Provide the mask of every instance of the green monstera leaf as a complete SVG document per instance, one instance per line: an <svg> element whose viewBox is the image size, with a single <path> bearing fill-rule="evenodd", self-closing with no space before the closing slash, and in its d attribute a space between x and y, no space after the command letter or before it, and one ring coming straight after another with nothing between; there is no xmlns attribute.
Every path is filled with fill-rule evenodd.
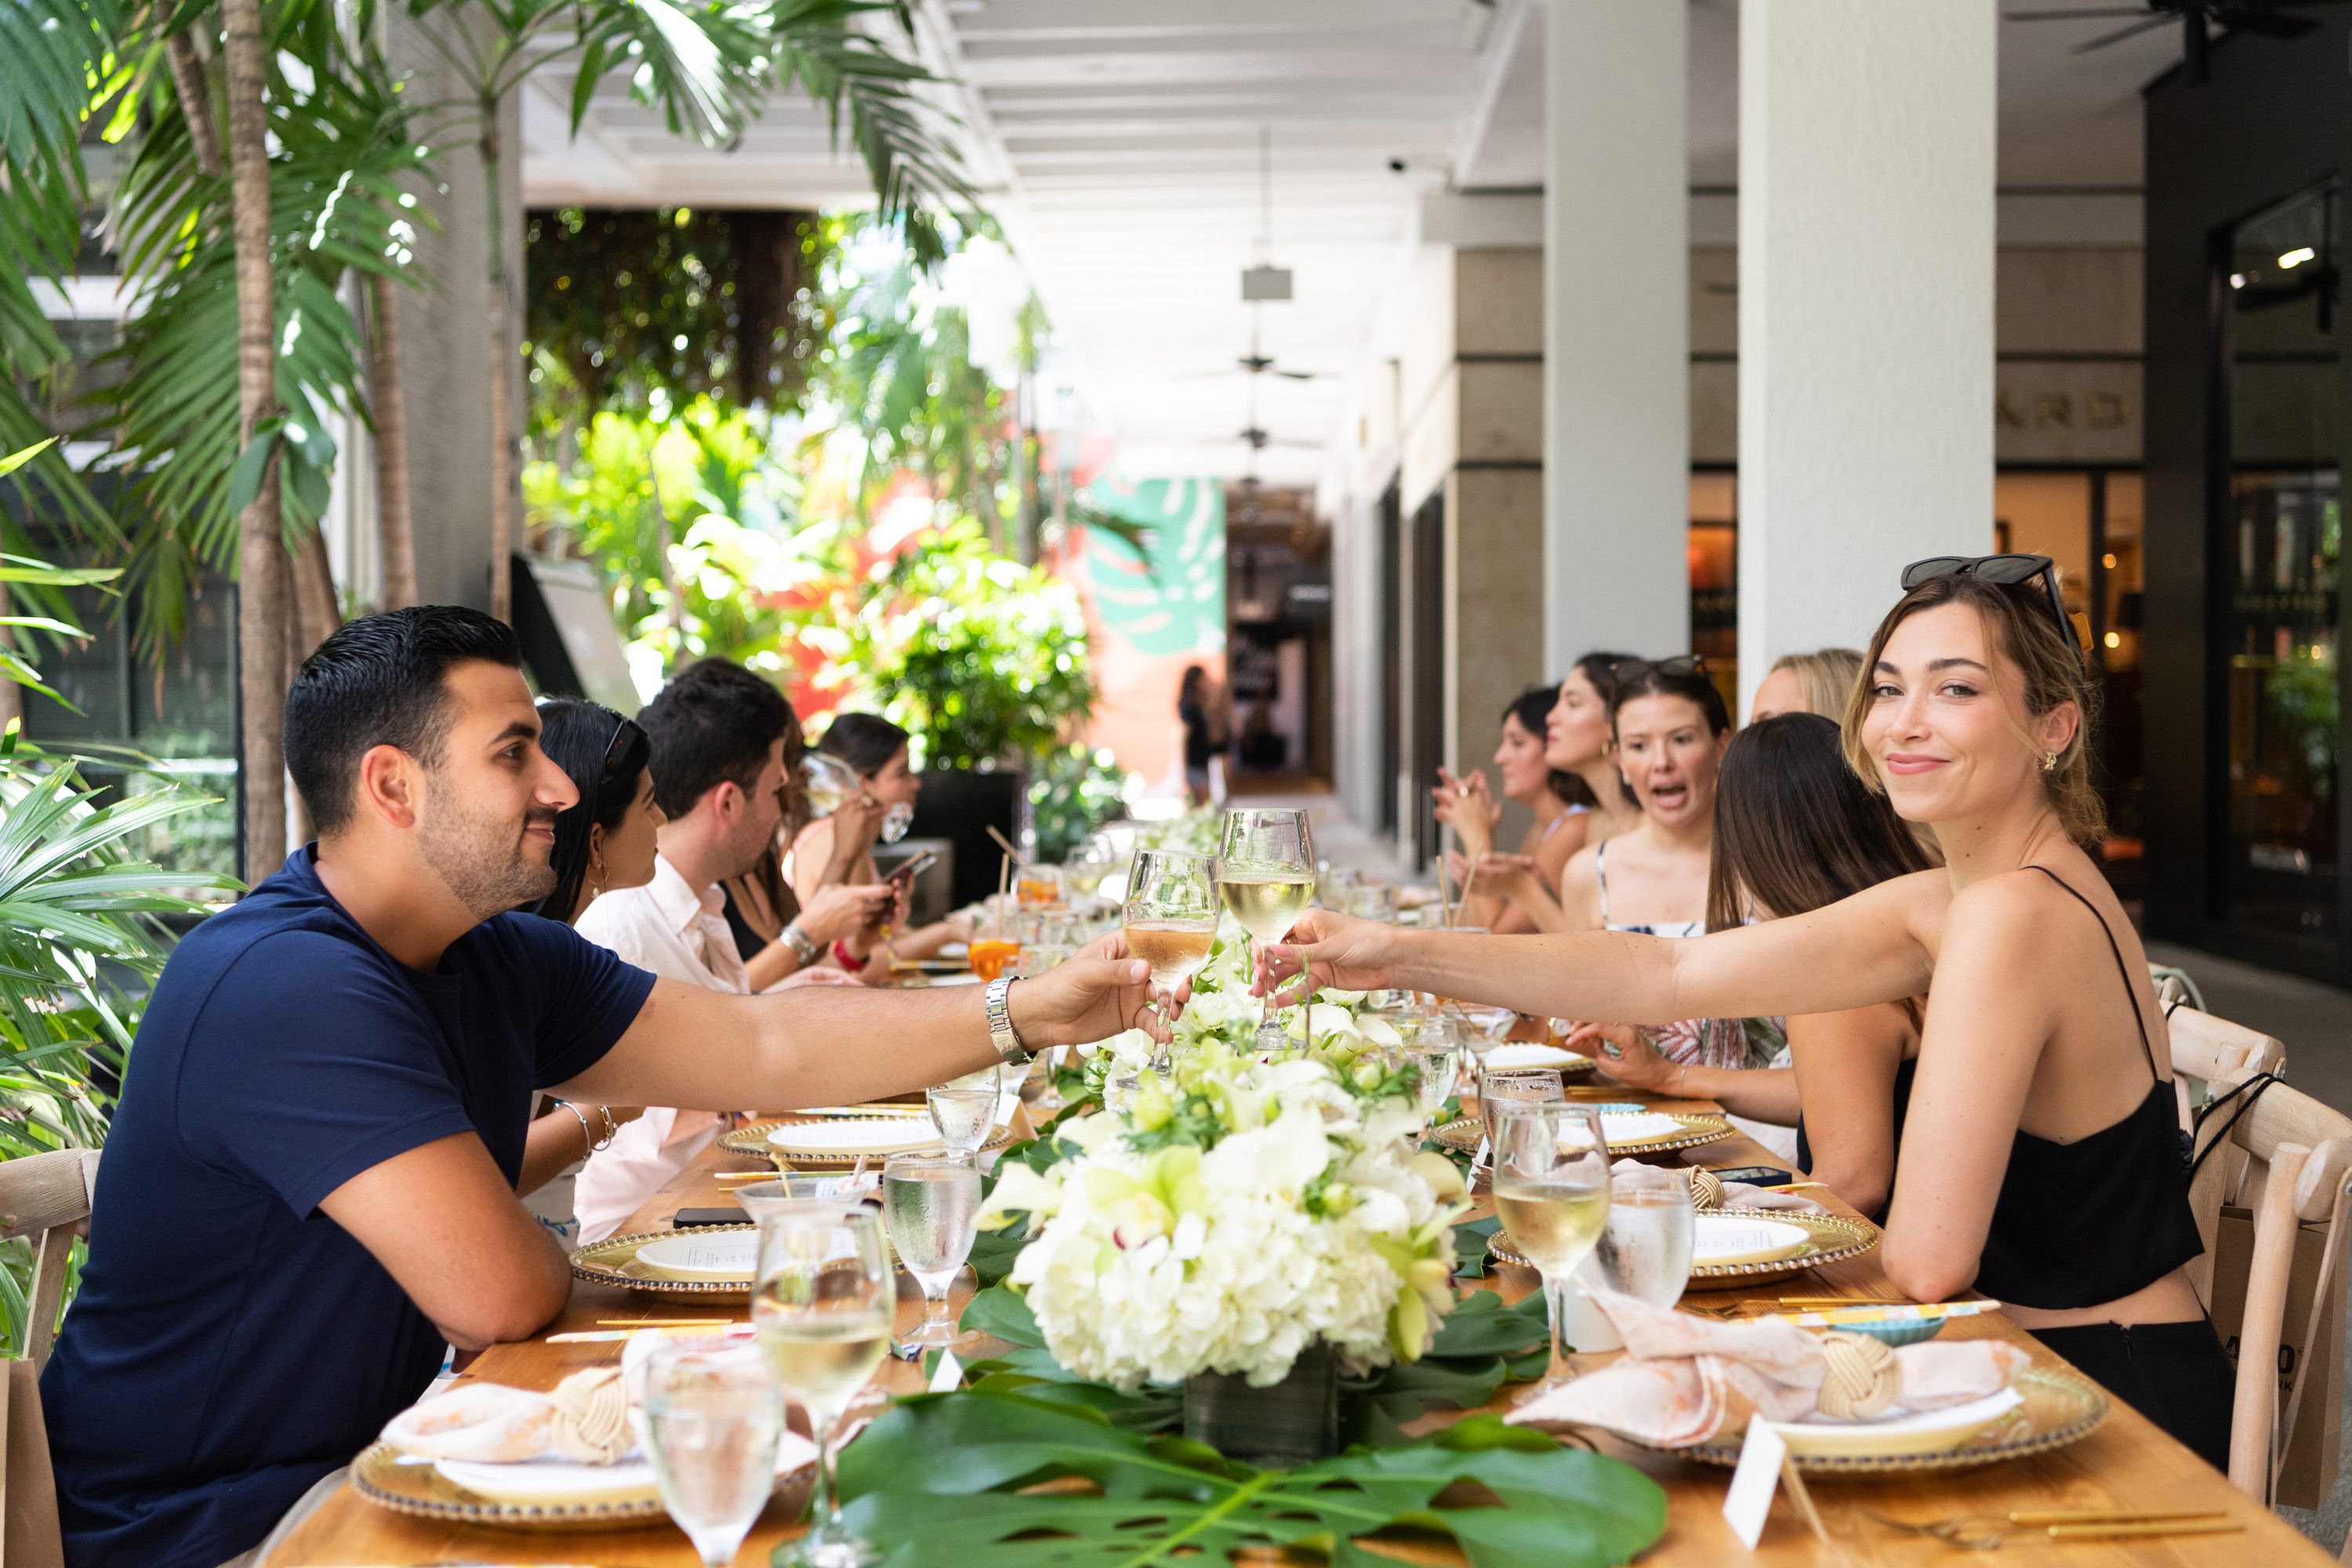
<svg viewBox="0 0 2352 1568"><path fill-rule="evenodd" d="M906 1399L878 1419L842 1455L839 1474L849 1528L886 1552L882 1568L954 1563L961 1568L1139 1568L1228 1561L1237 1548L1276 1545L1318 1551L1336 1568L1380 1568L1394 1560L1360 1547L1358 1540L1391 1528L1448 1532L1475 1568L1602 1568L1628 1562L1663 1535L1666 1513L1664 1491L1630 1466L1482 1415L1411 1445L1359 1450L1293 1470L1261 1470L1229 1462L1201 1443L1118 1429L1097 1411L1013 1390L979 1390ZM1100 1495L1023 1493L1014 1489L1065 1476L1094 1482ZM1501 1506L1448 1492L1460 1482L1476 1483Z"/></svg>
<svg viewBox="0 0 2352 1568"><path fill-rule="evenodd" d="M1222 485L1211 479L1154 479L1130 485L1106 479L1090 485L1086 500L1092 508L1148 530L1150 552L1141 556L1129 542L1101 529L1089 531L1086 555L1096 610L1101 620L1140 652L1152 656L1222 651L1225 635L1225 517Z"/></svg>

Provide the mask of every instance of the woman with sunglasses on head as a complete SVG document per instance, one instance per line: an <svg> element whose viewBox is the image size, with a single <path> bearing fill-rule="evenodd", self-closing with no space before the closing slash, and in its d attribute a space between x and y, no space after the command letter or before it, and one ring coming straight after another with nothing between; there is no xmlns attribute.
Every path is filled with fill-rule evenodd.
<svg viewBox="0 0 2352 1568"><path fill-rule="evenodd" d="M896 843L910 826L922 779L909 767L909 733L900 727L872 713L837 713L815 749L847 766L857 776L866 795L881 809L843 874L851 886L870 886L882 880L870 852L873 842ZM786 880L797 892L810 868L835 861L852 842L836 829L833 816L812 822L797 836L782 869ZM973 925L969 916L960 911L942 921L891 935L887 945L898 958L914 959L932 956L950 942L969 942ZM908 889L901 887L889 922L904 921Z"/></svg>
<svg viewBox="0 0 2352 1568"><path fill-rule="evenodd" d="M1592 799L1590 788L1576 774L1550 767L1546 755L1548 717L1556 701L1556 687L1531 687L1504 710L1501 738L1494 756L1504 798L1529 807L1534 818L1517 850L1549 886L1556 886L1568 859L1585 845ZM1481 769L1458 781L1443 768L1433 795L1436 819L1453 827L1462 849L1454 859L1455 878L1493 847L1493 832L1501 816ZM1505 932L1537 930L1530 916L1496 893L1465 890L1457 912L1457 923Z"/></svg>
<svg viewBox="0 0 2352 1568"><path fill-rule="evenodd" d="M1929 996L1880 1259L1892 1285L1917 1300L1941 1300L1970 1286L2000 1300L2013 1320L2219 1468L2227 1466L2234 1375L2184 1270L2202 1248L2189 1205L2163 1023L2139 941L2090 854L2105 829L2089 760L2095 684L2046 557L1936 558L1906 570L1904 595L1878 627L1843 731L1849 764L1907 821L1933 826L1946 867L1900 877L1811 912L1676 942L1607 934L1499 938L1402 931L1313 910L1266 959L1281 973L1307 960L1321 982L1349 988L1411 987L1536 1012L1660 1020L1691 1013L1813 1015Z"/></svg>
<svg viewBox="0 0 2352 1568"><path fill-rule="evenodd" d="M636 723L593 702L556 697L539 703L541 749L569 775L580 798L556 817L551 861L557 885L531 912L570 926L603 891L645 886L654 878L657 830L667 818L654 798L649 741ZM528 1197L642 1113L642 1108L592 1106L550 1101L530 1127L518 1192Z"/></svg>
<svg viewBox="0 0 2352 1568"><path fill-rule="evenodd" d="M1892 879L1927 869L1934 863L1884 796L1866 788L1844 761L1837 722L1801 711L1769 718L1740 731L1725 754L1718 784L1707 919L1713 931L1805 914ZM1835 1013L1795 1016L1784 1020L1793 1066L1743 1071L1669 1062L1631 1026L1599 1026L1590 1033L1606 1074L1636 1089L1678 1097L1717 1100L1735 1115L1796 1129L1796 1157L1801 1168L1867 1217L1882 1219L1893 1187L1895 1157L1919 1047L1925 999L1908 997Z"/></svg>

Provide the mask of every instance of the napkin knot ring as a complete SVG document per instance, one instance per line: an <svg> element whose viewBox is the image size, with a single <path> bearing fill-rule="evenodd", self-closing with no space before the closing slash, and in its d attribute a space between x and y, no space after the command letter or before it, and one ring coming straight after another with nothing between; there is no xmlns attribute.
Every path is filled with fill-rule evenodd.
<svg viewBox="0 0 2352 1568"><path fill-rule="evenodd" d="M1832 1332L1822 1336L1821 1345L1825 1363L1825 1375L1817 1399L1820 1414L1833 1420L1859 1420L1876 1416L1893 1405L1901 1391L1901 1367L1892 1350L1877 1339L1857 1334Z"/></svg>
<svg viewBox="0 0 2352 1568"><path fill-rule="evenodd" d="M1723 1207L1724 1184L1713 1171L1699 1167L1690 1167L1686 1172L1693 1209L1698 1210L1714 1210Z"/></svg>
<svg viewBox="0 0 2352 1568"><path fill-rule="evenodd" d="M627 1417L628 1401L621 1370L616 1367L585 1369L569 1375L548 1395L554 1408L551 1436L553 1446L566 1458L579 1463L609 1464L621 1460L635 1442Z"/></svg>

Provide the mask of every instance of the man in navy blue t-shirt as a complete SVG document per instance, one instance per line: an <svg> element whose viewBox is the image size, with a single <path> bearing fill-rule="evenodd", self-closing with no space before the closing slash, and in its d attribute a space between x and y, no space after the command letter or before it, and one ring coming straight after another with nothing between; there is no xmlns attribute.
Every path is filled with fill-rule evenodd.
<svg viewBox="0 0 2352 1568"><path fill-rule="evenodd" d="M42 1386L71 1568L211 1568L257 1546L283 1513L425 1390L445 1352L530 1335L561 1310L569 1291L566 1258L515 1196L533 1090L591 1102L718 1108L855 1101L924 1085L1045 1046L1105 1037L1148 1017L1144 966L1111 946L986 1000L978 989L883 992L825 987L744 998L656 980L556 923L510 911L550 890L553 820L577 792L536 744L539 725L511 630L470 610L430 606L362 618L335 633L305 662L285 704L287 763L320 833L317 845L184 940L167 964L140 1030L96 1189L88 1265Z"/></svg>

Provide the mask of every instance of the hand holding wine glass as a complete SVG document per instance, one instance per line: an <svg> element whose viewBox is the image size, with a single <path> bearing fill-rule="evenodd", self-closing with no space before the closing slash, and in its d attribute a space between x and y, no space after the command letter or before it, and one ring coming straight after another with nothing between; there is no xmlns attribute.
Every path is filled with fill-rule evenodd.
<svg viewBox="0 0 2352 1568"><path fill-rule="evenodd" d="M1141 850L1135 856L1124 912L1123 932L1127 952L1148 964L1160 1003L1162 1020L1172 1022L1177 1007L1176 989L1207 962L1216 936L1217 898L1210 857L1183 851Z"/></svg>
<svg viewBox="0 0 2352 1568"><path fill-rule="evenodd" d="M1218 867L1219 890L1226 909L1251 937L1253 956L1287 934L1313 900L1316 888L1316 862L1307 812L1295 809L1236 809L1225 813ZM1273 1018L1274 997L1267 994L1262 1005L1258 1043L1261 1049L1286 1049L1287 1035Z"/></svg>

